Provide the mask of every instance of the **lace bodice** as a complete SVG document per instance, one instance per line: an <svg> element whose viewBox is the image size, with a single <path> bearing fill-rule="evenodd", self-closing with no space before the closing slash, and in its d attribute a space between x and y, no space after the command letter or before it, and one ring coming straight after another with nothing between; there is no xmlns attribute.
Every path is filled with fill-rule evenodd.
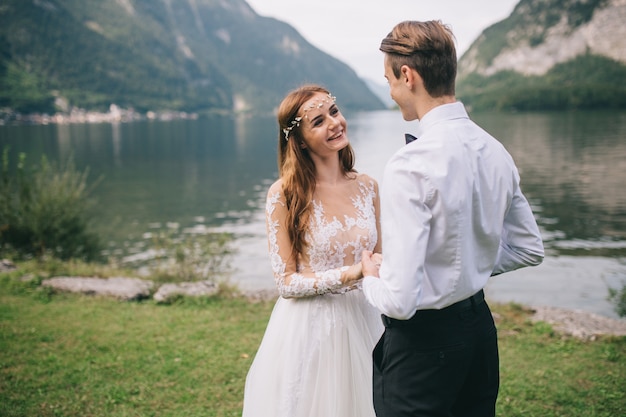
<svg viewBox="0 0 626 417"><path fill-rule="evenodd" d="M379 226L376 214L379 209L378 190L376 182L365 174L359 174L356 179L338 189L324 189L320 187L315 191L308 232L306 236L307 248L295 261L290 255L291 246L285 223L287 210L280 180L273 184L268 191L266 206L267 232L271 264L276 284L280 294L283 298L305 297L329 293L341 293L355 288L342 286L341 273L360 260L363 249L380 251L380 245L377 246Z"/></svg>

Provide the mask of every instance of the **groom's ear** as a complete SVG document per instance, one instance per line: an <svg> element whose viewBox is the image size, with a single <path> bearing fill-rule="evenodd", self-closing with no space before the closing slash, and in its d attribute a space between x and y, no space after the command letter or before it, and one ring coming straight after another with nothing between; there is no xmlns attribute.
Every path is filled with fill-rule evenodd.
<svg viewBox="0 0 626 417"><path fill-rule="evenodd" d="M423 79L419 73L414 69L407 67L407 70L405 74L405 84L411 91L415 92L419 90L425 90Z"/></svg>
<svg viewBox="0 0 626 417"><path fill-rule="evenodd" d="M400 70L401 74L401 78L409 89L412 89L416 83L421 82L421 78L418 73L407 65L403 65Z"/></svg>

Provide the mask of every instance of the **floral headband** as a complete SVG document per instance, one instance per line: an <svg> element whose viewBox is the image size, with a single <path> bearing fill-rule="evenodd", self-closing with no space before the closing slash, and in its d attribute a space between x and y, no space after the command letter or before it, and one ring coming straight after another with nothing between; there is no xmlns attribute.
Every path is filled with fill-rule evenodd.
<svg viewBox="0 0 626 417"><path fill-rule="evenodd" d="M289 123L287 127L282 129L285 138L285 142L289 140L289 136L291 132L294 127L299 127L301 121L303 117L307 118L307 114L308 110L315 108L320 108L326 103L333 103L336 101L336 97L328 93L327 96L322 99L313 102L306 106L303 110L305 116L300 116L296 117Z"/></svg>

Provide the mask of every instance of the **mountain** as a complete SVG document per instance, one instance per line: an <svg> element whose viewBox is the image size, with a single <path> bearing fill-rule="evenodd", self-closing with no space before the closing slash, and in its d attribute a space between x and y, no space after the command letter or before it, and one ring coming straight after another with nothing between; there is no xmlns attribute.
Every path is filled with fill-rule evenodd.
<svg viewBox="0 0 626 417"><path fill-rule="evenodd" d="M358 110L382 109L384 105L347 65L312 46L293 27L274 19L260 16L243 0L3 0L0 4L0 108L21 112L50 112L75 107L91 110L106 110L112 104L142 112L153 111L224 112L271 113L287 91L307 82L322 83L334 93L343 107Z"/></svg>
<svg viewBox="0 0 626 417"><path fill-rule="evenodd" d="M470 107L476 109L504 109L527 110L590 108L626 108L626 13L626 0L521 0L508 18L489 27L479 36L459 60L457 86L457 97Z"/></svg>

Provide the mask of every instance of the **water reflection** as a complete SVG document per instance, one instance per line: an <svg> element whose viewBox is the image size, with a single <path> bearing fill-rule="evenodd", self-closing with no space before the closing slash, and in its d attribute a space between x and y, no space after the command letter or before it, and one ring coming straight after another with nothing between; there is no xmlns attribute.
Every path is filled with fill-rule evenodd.
<svg viewBox="0 0 626 417"><path fill-rule="evenodd" d="M562 245L561 241L594 241L581 246L586 249L600 250L600 254L624 256L624 245L616 244L626 240L626 194L623 189L626 169L626 115L622 113L590 113L524 114L520 115L502 114L474 115L475 119L500 139L514 156L522 174L522 185L527 195L538 204L538 216L542 227L549 231L553 241L549 245L559 251L571 251L574 244Z"/></svg>

